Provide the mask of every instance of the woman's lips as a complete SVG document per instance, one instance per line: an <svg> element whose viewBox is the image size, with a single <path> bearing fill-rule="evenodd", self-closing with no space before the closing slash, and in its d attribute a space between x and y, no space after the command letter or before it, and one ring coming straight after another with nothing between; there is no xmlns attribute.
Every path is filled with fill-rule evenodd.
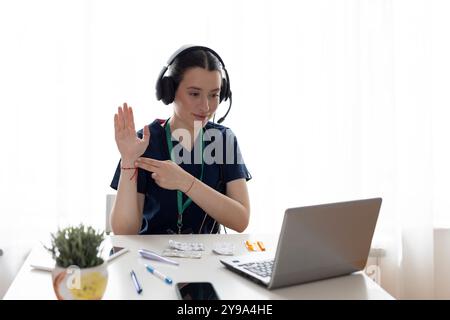
<svg viewBox="0 0 450 320"><path fill-rule="evenodd" d="M204 116L199 115L195 114L193 114L196 120L205 121L203 120L207 119L207 116L206 115Z"/></svg>

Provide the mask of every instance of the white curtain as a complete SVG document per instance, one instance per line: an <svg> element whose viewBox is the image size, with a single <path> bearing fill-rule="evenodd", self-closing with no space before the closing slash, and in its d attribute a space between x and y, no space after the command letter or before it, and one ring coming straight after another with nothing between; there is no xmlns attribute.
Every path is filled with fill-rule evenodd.
<svg viewBox="0 0 450 320"><path fill-rule="evenodd" d="M385 248L387 253L382 263L382 285L397 298L434 298L433 227L448 225L450 202L445 192L450 172L446 165L450 159L446 139L450 134L447 123L449 102L450 48L448 37L450 4L445 0L263 1L117 1L5 0L0 2L0 100L2 104L0 132L2 151L0 159L0 242L26 246L39 237L45 237L59 225L82 222L104 228L105 194L112 192L109 186L119 156L113 137L113 115L118 105L125 101L134 107L137 127L141 127L156 118L167 118L172 111L154 99L154 86L157 75L173 51L185 43L207 45L220 52L230 74L234 105L225 123L236 133L247 166L254 177L249 184L252 209L251 223L247 231L253 233L278 233L286 207L377 196L384 198L374 243ZM225 112L227 104L219 108L219 117Z"/></svg>

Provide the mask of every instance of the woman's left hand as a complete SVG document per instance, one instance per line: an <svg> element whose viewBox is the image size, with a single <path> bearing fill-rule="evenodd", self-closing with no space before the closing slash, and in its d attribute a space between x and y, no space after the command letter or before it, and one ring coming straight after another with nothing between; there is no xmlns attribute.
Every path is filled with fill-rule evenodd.
<svg viewBox="0 0 450 320"><path fill-rule="evenodd" d="M194 178L194 177L187 172L174 162L170 160L165 160L163 161L150 158L139 157L136 162L136 166L145 170L152 172L151 176L160 187L171 190L179 190L184 191L188 190Z"/></svg>

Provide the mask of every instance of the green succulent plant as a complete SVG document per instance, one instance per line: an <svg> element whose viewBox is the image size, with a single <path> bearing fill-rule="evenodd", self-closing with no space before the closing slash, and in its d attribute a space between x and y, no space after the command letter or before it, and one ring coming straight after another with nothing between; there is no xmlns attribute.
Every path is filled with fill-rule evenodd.
<svg viewBox="0 0 450 320"><path fill-rule="evenodd" d="M104 239L104 232L99 232L90 227L85 227L82 223L77 227L68 227L63 229L59 229L56 233L51 234L51 247L43 247L51 253L57 265L64 268L74 265L78 266L80 268L88 268L97 266L102 264L104 261L100 256L101 253L100 246Z"/></svg>

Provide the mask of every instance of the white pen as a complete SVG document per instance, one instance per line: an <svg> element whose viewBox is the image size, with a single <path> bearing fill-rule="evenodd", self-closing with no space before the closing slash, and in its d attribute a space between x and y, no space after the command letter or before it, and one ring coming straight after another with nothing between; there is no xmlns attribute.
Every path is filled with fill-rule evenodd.
<svg viewBox="0 0 450 320"><path fill-rule="evenodd" d="M164 262L175 265L179 265L179 263L178 262L167 258L157 254L155 252L145 249L141 249L137 251L139 252L139 254L144 258L148 259L153 260Z"/></svg>
<svg viewBox="0 0 450 320"><path fill-rule="evenodd" d="M111 249L113 250L111 251L115 251L113 249L117 249L118 250L111 254L110 254L106 260L109 262L125 253L129 251L129 249L128 248L124 248L119 247Z"/></svg>
<svg viewBox="0 0 450 320"><path fill-rule="evenodd" d="M172 284L172 279L166 276L157 270L152 267L152 266L145 264L147 270L156 276L164 281L168 284Z"/></svg>

